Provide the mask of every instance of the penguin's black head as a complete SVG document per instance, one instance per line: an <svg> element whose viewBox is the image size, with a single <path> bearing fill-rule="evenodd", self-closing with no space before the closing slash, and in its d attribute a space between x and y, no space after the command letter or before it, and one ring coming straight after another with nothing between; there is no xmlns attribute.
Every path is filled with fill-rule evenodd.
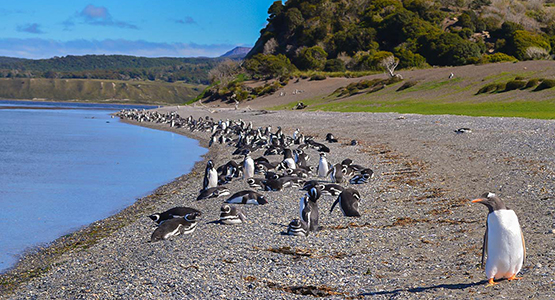
<svg viewBox="0 0 555 300"><path fill-rule="evenodd" d="M479 198L472 200L472 203L479 203L483 204L488 207L489 213L491 213L496 210L506 210L507 208L503 201L495 194L490 192L486 193L485 193Z"/></svg>
<svg viewBox="0 0 555 300"><path fill-rule="evenodd" d="M194 212L190 213L184 216L185 220L190 221L196 221L196 219L201 217L202 213L200 212Z"/></svg>
<svg viewBox="0 0 555 300"><path fill-rule="evenodd" d="M321 189L319 185L318 185L311 188L308 193L310 201L315 202L318 200L321 195Z"/></svg>
<svg viewBox="0 0 555 300"><path fill-rule="evenodd" d="M267 204L268 202L263 195L258 195L257 198L257 202L261 205Z"/></svg>
<svg viewBox="0 0 555 300"><path fill-rule="evenodd" d="M344 160L343 160L341 164L342 165L349 166L354 162L350 159L348 158Z"/></svg>
<svg viewBox="0 0 555 300"><path fill-rule="evenodd" d="M320 152L319 156L320 154L320 157L326 157L326 154L324 152Z"/></svg>
<svg viewBox="0 0 555 300"><path fill-rule="evenodd" d="M209 160L207 163L207 168L211 168L210 169L214 167L214 165L212 161L213 160Z"/></svg>
<svg viewBox="0 0 555 300"><path fill-rule="evenodd" d="M221 207L221 212L228 213L231 211L231 207L228 205L226 204Z"/></svg>
<svg viewBox="0 0 555 300"><path fill-rule="evenodd" d="M160 214L157 213L149 216L147 217L151 218L153 221L157 222L160 218Z"/></svg>

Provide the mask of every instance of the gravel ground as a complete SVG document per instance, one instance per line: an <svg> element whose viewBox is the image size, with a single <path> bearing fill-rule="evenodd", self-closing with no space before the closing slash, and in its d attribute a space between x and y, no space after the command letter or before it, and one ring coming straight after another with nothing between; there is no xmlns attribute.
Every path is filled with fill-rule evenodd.
<svg viewBox="0 0 555 300"><path fill-rule="evenodd" d="M336 298L404 299L487 299L500 297L506 299L553 299L555 295L555 206L554 202L555 158L555 122L509 118L482 118L455 116L435 116L384 114L286 111L275 112L220 110L210 112L192 107L179 107L180 116L209 116L215 119L242 119L256 126L281 126L290 136L296 127L306 135L316 136L316 141L323 142L326 133L332 132L341 143L327 144L331 149L328 160L335 164L347 157L374 170L375 176L368 184L354 186L362 195L361 218L345 218L337 208L332 214L327 213L336 197L324 196L318 201L322 230L305 238L282 235L288 223L298 216L298 202L304 191L292 188L279 192L263 192L270 203L262 206L244 206L248 223L234 226L216 224L223 198L196 201L206 162L199 162L192 172L161 188L118 215L115 219L137 214L133 221L91 245L64 252L47 271L23 284L12 293L0 297L4 299L293 299L313 298L309 293ZM527 244L527 256L520 281L504 282L493 287L485 287L485 273L479 266L487 209L481 205L468 202L485 192L495 192L518 214ZM156 226L146 215L176 206L191 206L205 213L194 233L155 243L148 242ZM232 147L215 145L205 157L219 166L231 159ZM177 132L200 140L206 146L209 133L170 128L166 125L141 123L140 125ZM15 268L20 273L40 259L40 253ZM248 187L241 179L228 184L232 193ZM317 150L307 150L314 167L318 162ZM458 134L453 131L461 127L470 127L473 133ZM176 111L177 106L158 109L163 112ZM353 138L361 143L356 146L347 145ZM270 156L270 161L282 160L277 156Z"/></svg>

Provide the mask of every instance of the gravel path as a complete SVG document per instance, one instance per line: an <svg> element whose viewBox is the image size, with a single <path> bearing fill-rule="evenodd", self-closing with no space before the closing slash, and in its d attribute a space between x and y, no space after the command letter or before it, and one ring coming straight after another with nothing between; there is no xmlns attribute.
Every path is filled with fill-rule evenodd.
<svg viewBox="0 0 555 300"><path fill-rule="evenodd" d="M374 170L375 176L368 184L355 186L362 194L361 218L344 218L337 208L332 214L327 213L336 197L323 196L319 201L321 231L304 238L282 235L288 223L298 216L298 201L305 192L291 187L280 192L262 192L270 203L263 206L244 206L248 223L234 226L216 224L223 198L195 201L201 187L205 162L200 162L191 173L161 188L117 216L121 218L140 212L129 224L84 249L67 251L45 273L30 280L1 299L301 299L321 295L334 298L409 299L486 299L501 297L507 299L553 299L555 295L555 203L555 121L506 118L480 118L456 116L435 116L384 114L286 111L275 112L220 110L212 112L191 107L179 107L181 117L208 115L213 118L252 121L254 126L280 125L289 136L297 128L306 135L313 135L322 143L326 133L332 132L341 143L330 144L329 162L338 163L347 157ZM518 214L527 243L528 258L522 270L523 280L502 283L493 287L485 287L485 273L479 266L487 209L468 201L488 191L496 193ZM156 226L146 215L175 206L191 206L205 212L202 220L193 234L155 243L148 242ZM233 148L215 145L205 157L214 160L216 167L230 160ZM205 146L210 134L170 128L166 125L143 123L139 125L178 132L200 140ZM232 193L249 187L237 179L228 185ZM318 157L316 150L308 150L311 165L317 165ZM454 133L460 127L472 128L472 133ZM357 147L347 145L353 138L361 142ZM163 112L176 111L177 107L159 108ZM270 161L279 161L280 157L270 155Z"/></svg>

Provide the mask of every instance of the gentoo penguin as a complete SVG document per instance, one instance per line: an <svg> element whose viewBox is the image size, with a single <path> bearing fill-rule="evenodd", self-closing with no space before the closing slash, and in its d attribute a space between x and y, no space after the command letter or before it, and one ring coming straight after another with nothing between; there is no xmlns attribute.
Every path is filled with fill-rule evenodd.
<svg viewBox="0 0 555 300"><path fill-rule="evenodd" d="M481 203L488 207L489 212L487 216L486 229L483 242L482 257L482 266L487 255L487 259L485 263L486 274L490 286L495 284L494 279L506 278L509 280L521 279L516 277L522 266L525 259L526 253L525 244L521 228L517 217L514 211L506 207L502 200L493 193L485 193L479 198L471 201L474 203Z"/></svg>
<svg viewBox="0 0 555 300"><path fill-rule="evenodd" d="M346 217L359 217L361 216L358 210L358 206L360 199L360 193L356 190L351 188L347 188L341 193L333 204L330 210L330 215L338 202L341 210Z"/></svg>
<svg viewBox="0 0 555 300"><path fill-rule="evenodd" d="M218 182L218 174L216 170L212 161L213 160L209 160L206 167L205 172L203 184L203 190L206 190L207 188L216 187Z"/></svg>
<svg viewBox="0 0 555 300"><path fill-rule="evenodd" d="M151 236L151 242L155 242L161 240L165 240L171 237L176 236L182 234L188 234L192 233L195 229L197 224L197 218L201 214L197 212L193 212L184 216L183 218L177 218L168 220L164 222L155 230Z"/></svg>
<svg viewBox="0 0 555 300"><path fill-rule="evenodd" d="M218 187L214 187L206 189L202 191L201 192L197 198L197 200L200 200L210 198L215 198L229 195L230 193L229 189L226 187L220 186L216 186Z"/></svg>
<svg viewBox="0 0 555 300"><path fill-rule="evenodd" d="M317 201L321 194L320 187L314 187L309 190L307 194L301 198L300 203L300 220L301 220L307 223L309 231L317 231L318 229L319 212L318 209Z"/></svg>
<svg viewBox="0 0 555 300"><path fill-rule="evenodd" d="M341 186L336 184L327 184L323 186L321 192L323 195L327 195L336 196L340 194L345 189Z"/></svg>
<svg viewBox="0 0 555 300"><path fill-rule="evenodd" d="M243 179L247 179L253 177L255 172L255 169L254 162L249 153L248 151L245 155L244 161L243 164Z"/></svg>
<svg viewBox="0 0 555 300"><path fill-rule="evenodd" d="M329 163L327 161L326 156L327 155L323 152L320 153L320 158L318 166L318 177L321 178L325 178L327 175L329 171L330 167Z"/></svg>
<svg viewBox="0 0 555 300"><path fill-rule="evenodd" d="M299 236L303 236L305 237L309 235L308 225L305 221L297 219L293 219L288 226L287 233L288 235Z"/></svg>
<svg viewBox="0 0 555 300"><path fill-rule="evenodd" d="M248 190L244 190L236 193L229 197L225 202L226 203L241 204L256 204L263 205L268 203L264 196L254 191Z"/></svg>
<svg viewBox="0 0 555 300"><path fill-rule="evenodd" d="M284 156L283 163L284 164L286 168L292 169L296 169L296 165L291 149L286 148L283 152Z"/></svg>
<svg viewBox="0 0 555 300"><path fill-rule="evenodd" d="M149 216L147 216L157 223L160 224L165 221L170 219L177 218L181 218L188 214L195 213L197 213L199 217L200 216L202 215L200 211L196 209L188 207L175 207L161 213L156 213Z"/></svg>
<svg viewBox="0 0 555 300"><path fill-rule="evenodd" d="M231 205L225 204L221 206L220 215L220 221L222 224L231 225L240 224L246 222L246 217L244 213L241 208Z"/></svg>

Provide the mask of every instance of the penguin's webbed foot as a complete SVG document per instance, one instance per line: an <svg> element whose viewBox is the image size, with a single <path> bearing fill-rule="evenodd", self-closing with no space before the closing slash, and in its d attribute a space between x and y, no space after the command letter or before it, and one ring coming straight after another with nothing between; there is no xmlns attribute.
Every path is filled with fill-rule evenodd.
<svg viewBox="0 0 555 300"><path fill-rule="evenodd" d="M489 287L499 284L499 282L494 282L494 279L492 278L491 277L488 281L488 285L487 283L486 287Z"/></svg>
<svg viewBox="0 0 555 300"><path fill-rule="evenodd" d="M506 279L509 281L515 280L519 280L523 278L524 277L516 277L516 274L514 274L514 275Z"/></svg>

